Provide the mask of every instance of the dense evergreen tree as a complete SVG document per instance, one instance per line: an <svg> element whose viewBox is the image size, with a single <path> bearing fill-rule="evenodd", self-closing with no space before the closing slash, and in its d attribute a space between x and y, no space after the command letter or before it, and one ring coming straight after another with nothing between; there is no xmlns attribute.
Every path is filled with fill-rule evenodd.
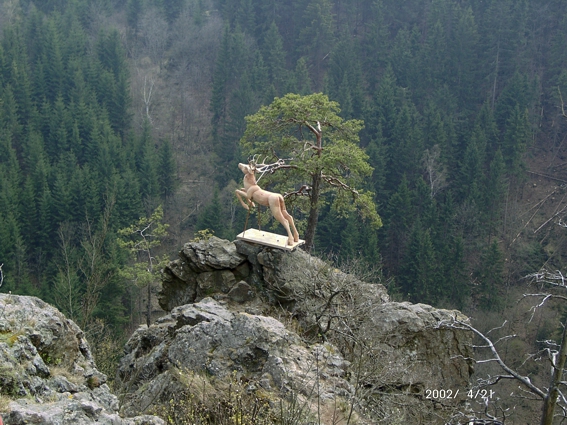
<svg viewBox="0 0 567 425"><path fill-rule="evenodd" d="M286 76L287 72L286 67L286 61L285 52L283 48L283 42L277 26L273 21L264 38L262 46L262 52L268 73L268 84L273 84L276 89L276 95L280 96L284 94L283 90L286 85Z"/></svg>
<svg viewBox="0 0 567 425"><path fill-rule="evenodd" d="M402 291L414 302L434 303L438 302L441 296L440 289L438 285L438 269L436 265L436 260L435 253L431 237L430 230L423 228L419 218L414 224L412 232L409 238L407 251L403 261L399 275L399 285Z"/></svg>
<svg viewBox="0 0 567 425"><path fill-rule="evenodd" d="M480 306L485 310L491 310L499 308L502 302L501 292L504 279L504 260L502 252L498 245L497 241L493 241L484 251L481 256L479 267L476 271L475 276L478 281L478 289L476 294Z"/></svg>
<svg viewBox="0 0 567 425"><path fill-rule="evenodd" d="M312 76L316 89L321 90L324 76L324 59L331 49L334 43L335 37L333 33L333 22L332 5L330 0L313 0L308 2L307 6L301 14L301 19L299 23L300 30L297 39L297 50L300 55L306 55L310 60L313 70Z"/></svg>
<svg viewBox="0 0 567 425"><path fill-rule="evenodd" d="M341 2L333 0L195 0L107 0L99 3L96 12L87 0L52 0L33 3L21 0L17 19L3 21L0 49L0 229L6 285L13 290L43 292L61 277L53 247L63 222L79 228L100 226L107 206L112 204L111 229L124 227L175 193L176 161L182 167L193 159L174 160L177 146L190 146L187 152L211 153L219 190L239 175L234 163L243 160L237 141L243 136L246 116L290 92L306 96L320 90L341 104L341 118L365 120L359 139L375 172L360 184L374 193L374 200L386 222L382 232L366 231L354 218L346 219L325 205L330 199L323 193L316 247L334 252L343 259L357 254L377 262L382 256L386 270L412 297L442 303L484 302L482 293L470 292L470 273L481 283L478 265L498 256L492 242L502 238L505 201L520 189L528 151L548 138L559 147L567 129L561 116L559 90L567 100L566 10L562 1L506 0L427 0ZM193 128L196 139L179 140L176 119L134 132L129 67L140 63L142 18L152 7L171 31L187 19L183 31L194 34L213 22L224 21L224 30L209 38L211 51L185 59L174 50L176 34L164 42L159 76L173 92L187 93L185 82L177 87L176 75L204 73L199 88L188 92L209 102L208 128ZM118 321L124 312L110 307L127 291L118 281L109 282L104 306ZM432 258L439 264L436 284L423 272ZM83 236L78 229L70 242L79 257ZM422 285L407 286L409 273L421 273ZM110 21L129 26L124 40ZM216 55L214 66L200 68L207 55ZM226 222L230 212L216 206L212 209ZM114 265L120 255L108 246L108 260ZM85 291L86 279L78 272L78 291ZM164 97L158 101L165 111L170 99ZM440 176L441 190L431 182Z"/></svg>
<svg viewBox="0 0 567 425"><path fill-rule="evenodd" d="M386 211L385 230L385 244L384 257L387 267L391 274L395 276L400 271L402 260L405 256L405 252L413 222L415 215L413 211L412 196L407 179L404 175L396 192L391 196Z"/></svg>
<svg viewBox="0 0 567 425"><path fill-rule="evenodd" d="M222 238L226 236L227 229L223 217L223 208L219 196L219 191L215 188L213 195L212 202L201 211L197 220L196 230L209 230L213 232L215 236Z"/></svg>

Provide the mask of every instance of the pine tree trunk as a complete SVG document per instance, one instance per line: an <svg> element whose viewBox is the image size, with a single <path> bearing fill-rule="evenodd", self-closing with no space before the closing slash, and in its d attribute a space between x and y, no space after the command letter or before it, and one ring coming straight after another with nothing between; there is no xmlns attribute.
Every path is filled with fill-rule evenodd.
<svg viewBox="0 0 567 425"><path fill-rule="evenodd" d="M305 249L308 254L312 250L314 242L314 238L317 225L318 221L319 207L320 186L321 180L321 174L319 173L314 175L312 179L312 190L309 215L308 222L305 239Z"/></svg>

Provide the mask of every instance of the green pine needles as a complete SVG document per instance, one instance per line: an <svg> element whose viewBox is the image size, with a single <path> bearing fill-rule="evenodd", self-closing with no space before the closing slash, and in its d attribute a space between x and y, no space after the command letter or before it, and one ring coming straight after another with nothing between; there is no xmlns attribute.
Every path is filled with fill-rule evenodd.
<svg viewBox="0 0 567 425"><path fill-rule="evenodd" d="M364 183L372 174L373 169L368 162L369 157L359 145L359 133L364 126L361 120L345 120L339 116L340 110L338 103L329 100L327 96L321 93L303 96L290 93L281 98L275 98L270 105L261 107L256 114L246 117L247 127L240 143L243 153L264 155L273 159L286 159L286 164L280 167L285 172L272 173L264 177L263 185L270 185L272 189L283 194L290 208L296 208L307 216L305 235L307 250L312 249L320 208L327 202L331 203L332 209L344 217L357 211L374 229L382 226L381 219L377 212L372 193L363 189Z"/></svg>

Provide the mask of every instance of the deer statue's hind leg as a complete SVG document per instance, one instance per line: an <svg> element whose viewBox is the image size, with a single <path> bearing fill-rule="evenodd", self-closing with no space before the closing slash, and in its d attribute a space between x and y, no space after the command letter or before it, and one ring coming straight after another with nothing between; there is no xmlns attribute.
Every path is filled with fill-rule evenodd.
<svg viewBox="0 0 567 425"><path fill-rule="evenodd" d="M288 213L286 209L285 204L283 197L281 198L280 199L280 204L283 217L288 221L291 228L293 232L294 242L298 242L299 240L299 235L294 223L293 217Z"/></svg>
<svg viewBox="0 0 567 425"><path fill-rule="evenodd" d="M290 229L290 224L288 220L284 216L281 209L280 204L280 199L281 195L279 196L270 196L269 201L269 206L274 218L282 224L286 230L288 234L288 238L287 245L293 245L294 241L294 238Z"/></svg>

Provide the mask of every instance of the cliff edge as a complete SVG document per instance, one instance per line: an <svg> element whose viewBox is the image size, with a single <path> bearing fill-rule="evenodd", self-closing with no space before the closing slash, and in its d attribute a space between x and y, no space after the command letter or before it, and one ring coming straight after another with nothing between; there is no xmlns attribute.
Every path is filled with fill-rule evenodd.
<svg viewBox="0 0 567 425"><path fill-rule="evenodd" d="M165 268L158 302L167 313L150 327L140 326L127 344L117 375L117 389L124 394L123 414L132 415L154 411L169 416L183 409L188 416L213 408L202 400L211 396L224 406L236 403L229 391L239 391L253 402L266 406L265 416L276 414L275 422L287 420L280 416L304 415L301 421L320 423L392 423L399 419L415 423L447 423L455 412L464 406L465 399L436 399L427 397L432 389L453 389L465 393L472 370L471 334L465 331L443 327L442 323L454 319L467 320L459 311L437 309L428 305L391 302L382 284L365 282L299 250L288 252L240 241L232 242L212 237L208 241L186 243L176 259Z"/></svg>
<svg viewBox="0 0 567 425"><path fill-rule="evenodd" d="M162 425L165 421L155 416L140 416L132 418L124 418L119 415L119 402L106 383L107 377L98 370L83 332L73 321L68 319L54 307L35 297L0 294L0 394L5 412L0 412L6 425L34 424L55 425L97 424L120 425Z"/></svg>

